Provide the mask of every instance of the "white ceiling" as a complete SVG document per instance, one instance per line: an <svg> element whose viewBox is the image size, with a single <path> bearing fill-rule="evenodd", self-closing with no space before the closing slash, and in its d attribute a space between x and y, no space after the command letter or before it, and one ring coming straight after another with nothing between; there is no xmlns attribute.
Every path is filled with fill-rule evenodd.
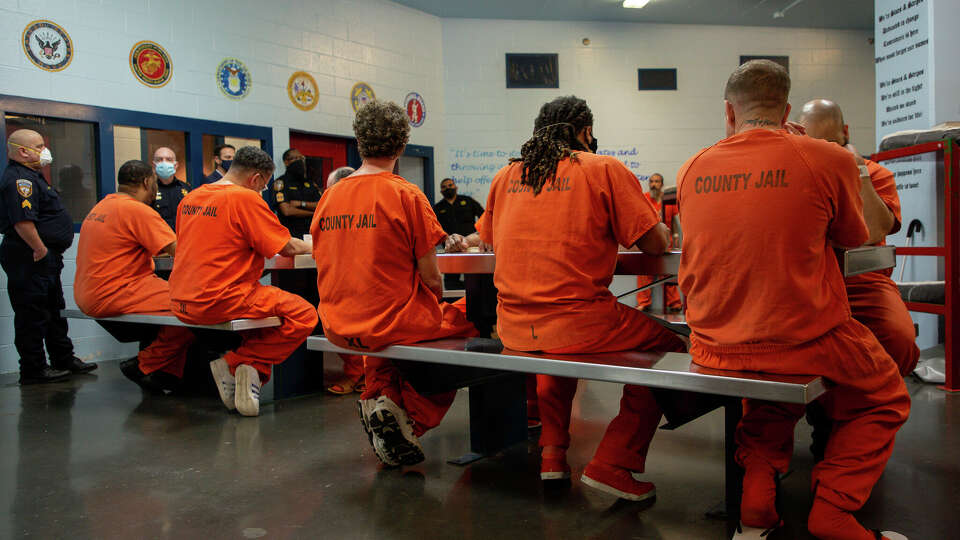
<svg viewBox="0 0 960 540"><path fill-rule="evenodd" d="M621 0L393 0L399 3L440 17L504 19L669 23L678 24L707 24L749 26L798 27L844 29L873 29L874 0L652 0L644 9L623 9ZM786 9L783 18L774 18L774 13Z"/></svg>

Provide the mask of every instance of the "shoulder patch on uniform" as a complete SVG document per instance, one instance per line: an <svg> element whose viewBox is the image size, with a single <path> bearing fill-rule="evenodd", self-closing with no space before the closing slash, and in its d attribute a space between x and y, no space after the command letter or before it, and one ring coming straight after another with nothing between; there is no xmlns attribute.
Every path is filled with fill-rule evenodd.
<svg viewBox="0 0 960 540"><path fill-rule="evenodd" d="M285 201L284 194L281 192L280 192L276 194L276 200L279 204L279 202L283 202Z"/></svg>
<svg viewBox="0 0 960 540"><path fill-rule="evenodd" d="M284 181L282 180L276 180L274 183L274 189L277 191L282 191L284 188Z"/></svg>
<svg viewBox="0 0 960 540"><path fill-rule="evenodd" d="M461 200L460 202L461 206L465 206L467 204L466 200Z"/></svg>
<svg viewBox="0 0 960 540"><path fill-rule="evenodd" d="M311 183L310 182L306 182L305 181L304 186L308 188L311 187Z"/></svg>
<svg viewBox="0 0 960 540"><path fill-rule="evenodd" d="M29 198L33 193L33 184L30 180L24 179L17 179L16 184L18 193L24 198Z"/></svg>

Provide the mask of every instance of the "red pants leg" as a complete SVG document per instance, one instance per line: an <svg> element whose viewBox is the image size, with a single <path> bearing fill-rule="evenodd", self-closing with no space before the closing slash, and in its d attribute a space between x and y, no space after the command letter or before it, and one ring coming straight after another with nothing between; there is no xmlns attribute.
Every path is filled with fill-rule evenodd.
<svg viewBox="0 0 960 540"><path fill-rule="evenodd" d="M664 285L664 293L666 297L667 307L673 309L682 309L682 303L678 288L676 285Z"/></svg>
<svg viewBox="0 0 960 540"><path fill-rule="evenodd" d="M637 305L637 309L643 309L651 305L652 301L652 293L651 288L636 292ZM644 287L653 282L653 277L645 275L637 275L637 287Z"/></svg>
<svg viewBox="0 0 960 540"><path fill-rule="evenodd" d="M454 400L456 392L451 392L429 396L419 394L401 375L391 359L364 355L363 360L364 375L366 388L360 399L375 399L383 394L403 408L414 422L414 433L419 436L439 424ZM474 337L478 335L476 329L466 318L465 298L451 304L441 304L443 319L440 326L431 334L421 336L416 340L406 341L402 343L413 343L452 337Z"/></svg>
<svg viewBox="0 0 960 540"><path fill-rule="evenodd" d="M554 446L568 449L570 442L569 428L571 417L572 404L576 392L579 379L537 374L536 380L537 401L542 425L539 447Z"/></svg>
<svg viewBox="0 0 960 540"><path fill-rule="evenodd" d="M817 339L790 349L767 353L743 354L714 354L700 347L695 337L691 351L697 364L720 369L756 371L789 375L821 375L835 384L825 404L828 413L834 421L824 460L814 467L813 482L816 498L848 514L862 507L889 459L897 431L909 415L910 399L896 365L869 330L857 321L851 320ZM737 461L747 468L759 461L784 471L792 452L793 427L802 411L800 407L764 402L750 401L737 431ZM830 538L847 539L865 538L863 528L847 527L830 532ZM832 525L817 523L812 518L809 527L822 532ZM765 505L751 503L755 508Z"/></svg>
<svg viewBox="0 0 960 540"><path fill-rule="evenodd" d="M853 316L857 320L871 330L885 350L897 364L901 375L906 376L914 370L918 361L920 352L916 344L916 334L913 322L894 282L881 274L871 273L861 276L854 276L846 280L846 289Z"/></svg>
<svg viewBox="0 0 960 540"><path fill-rule="evenodd" d="M271 366L283 362L299 347L314 330L318 321L317 313L314 307L301 297L274 287L258 285L246 300L246 306L225 314L225 319L279 317L281 321L280 327L266 328L242 332L242 344L235 350L227 353L224 357L232 372L241 364L252 365L260 374L262 380L267 381L271 372Z"/></svg>
<svg viewBox="0 0 960 540"><path fill-rule="evenodd" d="M359 355L339 354L343 362L343 371L346 378L355 383L359 381L364 375L363 356Z"/></svg>
<svg viewBox="0 0 960 540"><path fill-rule="evenodd" d="M160 330L155 340L138 354L138 362L141 371L146 374L156 371L162 371L182 378L188 349L196 339L194 334L190 329L183 327L164 326Z"/></svg>
<svg viewBox="0 0 960 540"><path fill-rule="evenodd" d="M659 425L662 413L651 391L644 387L625 384L621 400L619 413L610 423L593 459L600 462L637 472L643 472L645 468L645 460L651 442Z"/></svg>

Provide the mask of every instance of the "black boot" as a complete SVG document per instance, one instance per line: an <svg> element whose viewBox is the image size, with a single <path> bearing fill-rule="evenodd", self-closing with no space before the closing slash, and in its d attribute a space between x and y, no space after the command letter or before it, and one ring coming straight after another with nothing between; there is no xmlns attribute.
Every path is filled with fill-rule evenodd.
<svg viewBox="0 0 960 540"><path fill-rule="evenodd" d="M54 363L52 363L54 369L68 371L75 374L88 373L98 368L97 364L84 362L75 356L74 356L67 360Z"/></svg>
<svg viewBox="0 0 960 540"><path fill-rule="evenodd" d="M71 374L70 371L54 369L48 366L44 366L42 370L34 372L21 372L19 380L20 385L38 384L63 380Z"/></svg>

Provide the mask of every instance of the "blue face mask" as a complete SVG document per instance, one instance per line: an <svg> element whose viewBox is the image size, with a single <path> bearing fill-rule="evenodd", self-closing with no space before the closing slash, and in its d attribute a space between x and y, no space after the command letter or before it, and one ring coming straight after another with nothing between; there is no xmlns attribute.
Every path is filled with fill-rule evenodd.
<svg viewBox="0 0 960 540"><path fill-rule="evenodd" d="M167 179L174 175L176 168L172 162L159 162L155 164L155 170L158 177L162 179Z"/></svg>
<svg viewBox="0 0 960 540"><path fill-rule="evenodd" d="M228 172L233 160L221 160L221 166L226 173L227 170Z"/></svg>

